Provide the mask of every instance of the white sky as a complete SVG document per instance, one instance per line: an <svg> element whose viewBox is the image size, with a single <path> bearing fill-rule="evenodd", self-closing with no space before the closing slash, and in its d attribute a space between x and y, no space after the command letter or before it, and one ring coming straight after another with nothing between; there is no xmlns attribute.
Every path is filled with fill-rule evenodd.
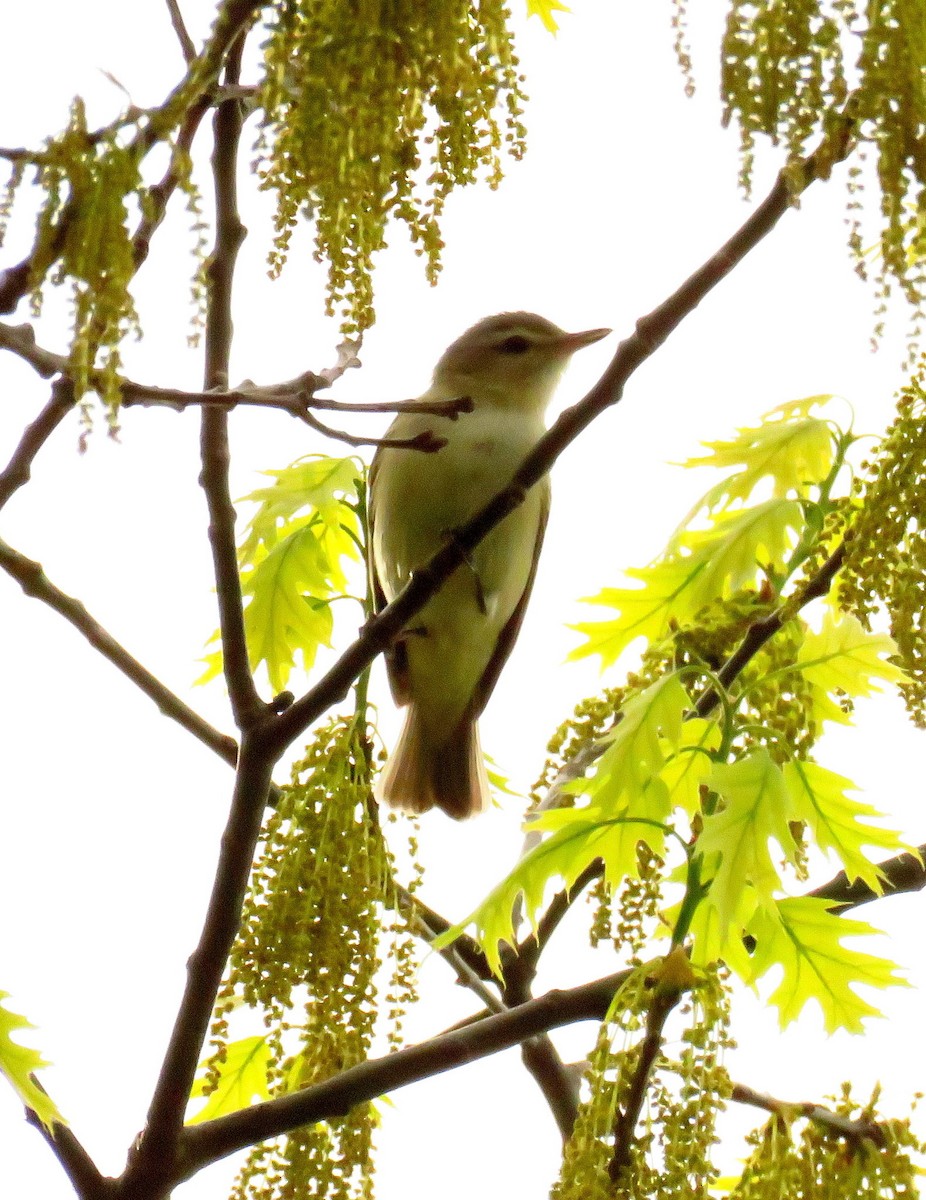
<svg viewBox="0 0 926 1200"><path fill-rule="evenodd" d="M0 892L0 985L39 1028L32 1041L55 1063L44 1082L104 1171L116 1174L142 1120L200 924L229 793L230 773L92 652L70 628L3 577L0 582L6 684L0 695L6 800ZM337 387L339 399L401 398L420 392L442 347L475 319L503 309L532 308L572 330L609 324L621 338L732 232L750 211L736 191L736 138L719 129L716 52L722 5L693 30L699 95L686 101L671 50L669 2L626 5L576 1L556 40L517 13L529 93L530 152L497 193L471 188L448 204L443 281L431 291L401 229L377 269L378 323L364 340L363 367ZM562 665L575 638L564 625L589 616L576 602L653 556L707 481L669 466L789 398L838 391L856 408L858 428L878 432L890 417L903 338L902 313L879 354L869 353L872 300L845 260L843 168L829 185L818 185L632 380L624 401L566 453L554 473L554 508L535 596L521 638L482 724L486 748L521 787L534 779L548 735L577 700L599 686L594 663ZM215 626L198 470L196 414L135 410L124 414L119 445L97 432L85 457L76 455L77 423L65 424L36 463L33 482L4 511L0 532L74 595L136 656L221 728L231 728L219 685L192 691L203 642ZM378 1186L381 1200L439 1192L447 1198L544 1195L556 1168L559 1138L533 1085L510 1053L397 1094L384 1114ZM103 71L121 80L137 104L155 103L177 78L182 65L163 3L37 0L5 14L0 54L0 145L29 145L62 126L73 93L88 98L92 121L108 119L123 99ZM736 1078L789 1099L820 1098L850 1073L865 1087L884 1072L898 1106L923 1082L924 1050L919 995L897 989L883 999L890 1020L871 1023L868 1038L824 1037L813 1014L779 1038L774 1020L748 995L738 999ZM282 282L270 284L262 271L272 209L243 179L242 208L250 233L239 262L233 378L270 382L333 363L338 330L321 315L321 277L300 237ZM130 376L153 383L198 387L200 356L186 350L186 219L181 211L158 236L136 292L148 336L125 352ZM453 919L463 916L518 854L518 806L460 827L435 814L423 821L424 899ZM858 730L826 737L820 761L852 777L918 841L916 772L923 746L891 701L859 708ZM0 1090L0 1195L69 1196L69 1186L12 1095ZM258 484L257 472L326 446L283 415L239 412L233 417L234 496ZM9 354L0 357L0 462L46 398L48 387ZM434 1034L475 1007L433 958L421 972L426 1001L408 1022L412 1039ZM898 936L890 952L918 979L915 897L862 912ZM539 986L569 985L614 969L611 956L579 954L561 938L562 954ZM563 404L580 396L613 353L614 338L579 355L559 394ZM177 1192L186 1199L221 1197L231 1170L223 1163ZM62 305L50 302L39 342L63 350ZM595 1032L586 1025L559 1038L567 1058L584 1058ZM206 28L211 4L187 0L182 5L197 41ZM0 264L19 259L31 231L16 222ZM381 677L377 685L387 738L397 728ZM759 198L778 164L761 158Z"/></svg>

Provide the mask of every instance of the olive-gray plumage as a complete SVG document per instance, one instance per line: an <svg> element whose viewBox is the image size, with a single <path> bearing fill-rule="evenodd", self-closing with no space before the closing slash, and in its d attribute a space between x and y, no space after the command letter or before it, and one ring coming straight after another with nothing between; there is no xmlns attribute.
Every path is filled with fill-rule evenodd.
<svg viewBox="0 0 926 1200"><path fill-rule="evenodd" d="M441 356L424 399L471 398L474 410L453 419L412 412L398 414L386 436L405 439L429 429L447 443L435 453L383 447L376 452L371 473L370 504L373 585L380 607L400 593L414 570L427 562L443 545L451 531L467 521L508 484L521 462L544 433L544 413L571 353L606 336L604 328L571 335L537 314L518 312L485 318L462 335ZM379 780L378 795L385 803L419 814L436 806L457 820L482 811L489 801L488 783L476 725L516 639L534 578L549 507L549 482L546 478L530 490L523 503L496 526L415 617L386 657L395 702L407 707L404 728Z"/></svg>

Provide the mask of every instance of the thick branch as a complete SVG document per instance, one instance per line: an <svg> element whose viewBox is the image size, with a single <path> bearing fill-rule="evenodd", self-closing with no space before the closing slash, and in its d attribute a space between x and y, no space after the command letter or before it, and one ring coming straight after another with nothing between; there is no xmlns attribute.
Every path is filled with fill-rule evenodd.
<svg viewBox="0 0 926 1200"><path fill-rule="evenodd" d="M579 1108L581 1071L573 1065L564 1063L552 1040L544 1033L521 1043L521 1054L524 1067L535 1081L550 1109L564 1144L572 1134Z"/></svg>
<svg viewBox="0 0 926 1200"><path fill-rule="evenodd" d="M918 848L919 857L910 853L903 853L877 864L877 870L884 880L882 892L876 892L860 879L849 882L845 871L840 871L832 880L808 893L810 896L832 901L833 910L845 911L883 897L919 891L926 887L926 843Z"/></svg>
<svg viewBox="0 0 926 1200"><path fill-rule="evenodd" d="M602 1020L615 993L628 975L625 971L570 990L553 991L522 1006L422 1043L350 1068L330 1080L210 1122L183 1130L179 1179L188 1178L208 1164L246 1146L297 1127L345 1114L357 1105L395 1089L504 1050L547 1031L583 1020Z"/></svg>
<svg viewBox="0 0 926 1200"><path fill-rule="evenodd" d="M564 1141L570 1136L578 1113L579 1093L579 1080L574 1069L564 1063L552 1041L545 1033L522 1042L521 1053L523 1065L538 1086L550 1109ZM509 1008L521 1007L533 999L532 985L536 974L536 957L530 954L520 955L520 947L502 946L502 999Z"/></svg>
<svg viewBox="0 0 926 1200"><path fill-rule="evenodd" d="M841 124L838 140L826 139L812 156L780 173L770 193L734 236L661 305L637 322L635 333L622 342L602 378L580 402L564 412L529 453L508 485L468 522L456 530L446 546L418 571L394 601L368 622L360 637L318 683L279 718L273 736L280 751L346 693L356 675L394 640L404 627L489 532L523 502L529 489L548 472L560 455L598 415L620 401L627 381L724 277L773 229L797 197L819 174L829 174L833 164L848 155L853 124L847 117Z"/></svg>
<svg viewBox="0 0 926 1200"><path fill-rule="evenodd" d="M188 962L186 985L148 1114L147 1126L126 1175L151 1182L171 1180L185 1111L216 996L220 986L228 955L236 936L256 845L269 790L272 765L262 750L256 750L245 733L242 744L230 814L222 839L218 865L200 940Z"/></svg>
<svg viewBox="0 0 926 1200"><path fill-rule="evenodd" d="M564 1063L551 1039L544 1032L521 1043L521 1054L523 1065L538 1086L551 1111L564 1143L571 1134L578 1111L579 1097L579 1080L575 1071ZM510 955L504 966L504 984L502 995L504 1003L512 1009L531 1002L533 997L531 989L534 973L533 964Z"/></svg>
<svg viewBox="0 0 926 1200"><path fill-rule="evenodd" d="M234 536L234 514L228 489L227 414L207 411L203 415L203 484L210 510L210 530L219 601L227 679L235 715L243 735L231 807L200 941L188 963L186 985L148 1113L148 1124L127 1174L156 1185L171 1176L188 1098L229 953L236 936L275 761L265 745L256 745L248 733L267 712L258 697L248 667ZM217 237L211 268L206 351L206 387L226 385L232 331L231 298L234 262L245 231L237 214L236 191L237 150L242 126L240 100L228 100L218 107L214 122L215 148L213 158L217 215ZM226 83L238 83L244 36L233 45L226 68Z"/></svg>
<svg viewBox="0 0 926 1200"><path fill-rule="evenodd" d="M206 407L202 414L201 448L202 466L201 480L209 511L209 533L215 576L225 677L236 725L243 730L253 726L264 717L266 710L260 699L251 673L244 626L242 593L237 558L234 509L231 499L228 477L230 457L226 411ZM233 327L231 308L234 270L238 252L246 234L237 209L237 156L243 122L240 101L230 100L218 106L214 119L214 147L212 159L216 212L216 239L208 270L208 301L206 327L205 390L227 387ZM225 82L238 83L242 44L240 40L229 56Z"/></svg>

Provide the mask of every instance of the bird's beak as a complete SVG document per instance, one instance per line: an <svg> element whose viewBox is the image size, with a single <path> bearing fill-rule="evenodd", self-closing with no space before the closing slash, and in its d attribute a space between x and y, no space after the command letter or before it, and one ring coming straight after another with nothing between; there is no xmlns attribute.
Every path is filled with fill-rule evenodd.
<svg viewBox="0 0 926 1200"><path fill-rule="evenodd" d="M579 349L588 346L597 342L610 334L613 330L606 328L600 328L564 335L555 342L556 349L564 355L570 355Z"/></svg>

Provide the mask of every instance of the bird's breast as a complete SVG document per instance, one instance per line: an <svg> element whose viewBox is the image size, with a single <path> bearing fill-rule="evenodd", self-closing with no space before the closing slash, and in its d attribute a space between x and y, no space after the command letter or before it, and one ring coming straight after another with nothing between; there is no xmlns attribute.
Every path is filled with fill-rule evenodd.
<svg viewBox="0 0 926 1200"><path fill-rule="evenodd" d="M378 571L388 596L401 589L413 569L425 563L445 542L449 532L464 523L510 482L512 475L544 431L540 420L516 412L476 410L453 421L420 414L402 414L393 425L388 436L407 438L428 429L447 441L439 451L429 454L411 450L383 449L380 453L373 493L374 545ZM494 578L503 567L510 540L526 540L531 551L547 484L546 480L530 493L525 504L509 516L476 551L477 558L484 561L481 571ZM484 585L491 590L493 578L485 578Z"/></svg>

